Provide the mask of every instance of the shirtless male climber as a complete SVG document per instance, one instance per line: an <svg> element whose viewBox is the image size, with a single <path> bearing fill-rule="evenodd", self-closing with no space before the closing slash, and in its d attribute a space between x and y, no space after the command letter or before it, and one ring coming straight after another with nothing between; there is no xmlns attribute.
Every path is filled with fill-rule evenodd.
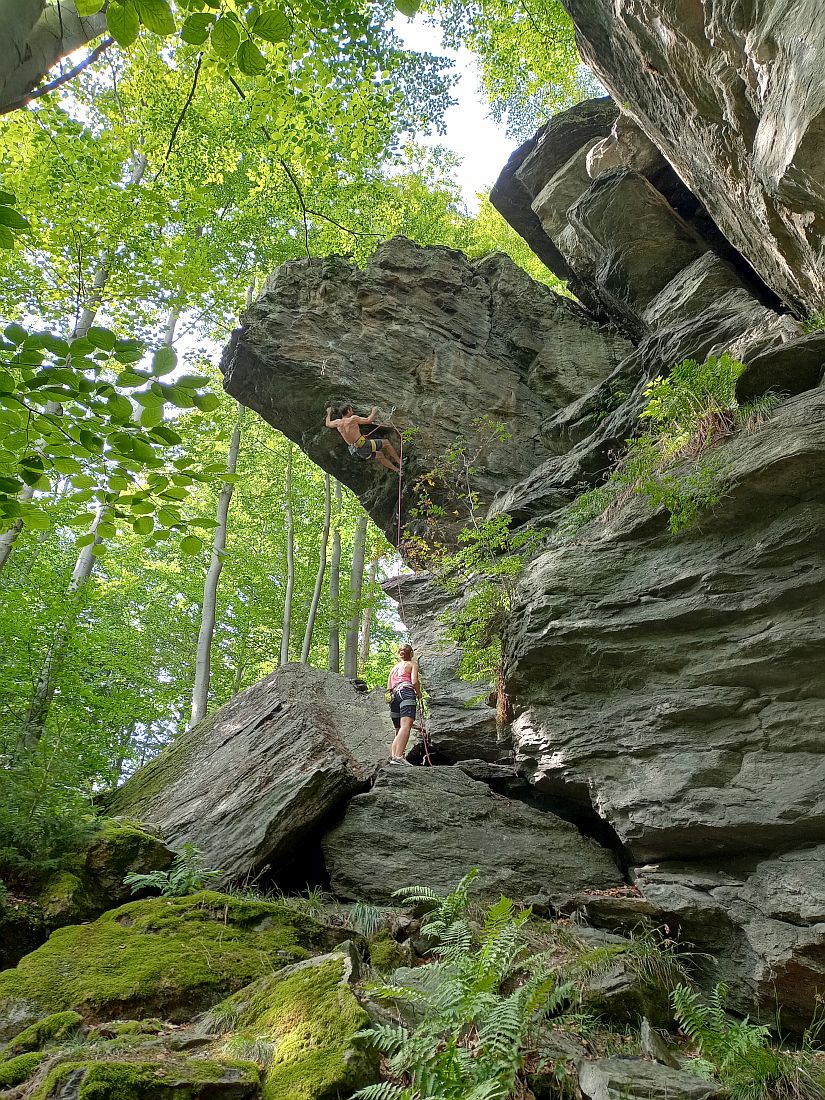
<svg viewBox="0 0 825 1100"><path fill-rule="evenodd" d="M400 462L399 457L393 446L386 440L379 438L367 438L362 434L361 425L373 424L378 411L374 406L369 415L365 417L354 414L352 406L348 405L336 408L327 407L325 424L328 428L336 429L348 445L351 452L366 460L374 458L384 467L396 473L400 473Z"/></svg>

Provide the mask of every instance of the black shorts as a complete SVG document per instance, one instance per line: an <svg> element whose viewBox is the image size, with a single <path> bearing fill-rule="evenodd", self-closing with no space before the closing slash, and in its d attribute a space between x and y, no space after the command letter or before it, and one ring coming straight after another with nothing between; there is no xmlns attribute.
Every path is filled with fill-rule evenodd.
<svg viewBox="0 0 825 1100"><path fill-rule="evenodd" d="M371 459L377 451L383 450L383 441L379 438L365 439L363 443L355 445L357 455L363 459Z"/></svg>
<svg viewBox="0 0 825 1100"><path fill-rule="evenodd" d="M401 717L406 717L415 719L417 707L417 697L413 687L406 685L393 690L390 705L390 714L393 725L397 730L400 726Z"/></svg>

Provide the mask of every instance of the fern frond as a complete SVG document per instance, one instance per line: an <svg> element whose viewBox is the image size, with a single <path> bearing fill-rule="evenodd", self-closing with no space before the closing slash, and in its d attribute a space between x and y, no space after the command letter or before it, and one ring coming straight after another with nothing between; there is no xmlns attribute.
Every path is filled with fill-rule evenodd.
<svg viewBox="0 0 825 1100"><path fill-rule="evenodd" d="M378 1084L369 1085L360 1089L352 1095L352 1100L412 1100L413 1094L408 1088L389 1082L383 1082Z"/></svg>

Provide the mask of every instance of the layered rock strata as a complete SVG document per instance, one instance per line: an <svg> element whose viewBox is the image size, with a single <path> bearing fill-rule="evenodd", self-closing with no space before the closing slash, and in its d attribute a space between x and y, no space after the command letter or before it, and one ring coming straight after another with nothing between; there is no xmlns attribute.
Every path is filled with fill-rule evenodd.
<svg viewBox="0 0 825 1100"><path fill-rule="evenodd" d="M816 0L785 0L769 5L736 4L728 0L709 5L637 0L618 6L597 0L563 0L574 21L582 54L614 97L633 118L705 206L718 227L772 289L802 316L820 312L825 305L825 270L821 261L825 244L825 80L822 62L825 51L825 22Z"/></svg>
<svg viewBox="0 0 825 1100"><path fill-rule="evenodd" d="M473 423L483 416L504 426L508 439L488 442L478 460L474 488L484 504L502 487L514 483L551 453L542 433L544 422L611 372L631 348L628 342L589 319L575 303L534 282L502 253L472 263L458 252L438 247L421 248L402 237L381 244L362 270L340 258L289 262L273 275L235 333L222 361L226 390L300 445L313 460L353 489L393 543L397 538L397 480L371 462L350 455L338 434L323 427L325 406L347 401L366 414L373 403L401 430L414 430L405 453L406 474L402 488L404 521L411 524L414 477L433 468L453 446L464 441L472 452L479 438ZM398 449L398 435L393 427L382 434Z"/></svg>
<svg viewBox="0 0 825 1100"><path fill-rule="evenodd" d="M222 869L229 878L253 877L267 867L276 872L284 860L296 857L305 839L349 797L366 786L385 757L392 732L383 698L362 694L339 676L300 664L287 665L239 695L180 738L109 797L109 810L158 825L171 845L177 849L186 841L201 849L205 866Z"/></svg>
<svg viewBox="0 0 825 1100"><path fill-rule="evenodd" d="M338 896L381 902L391 902L393 891L404 886L422 884L447 894L472 866L478 868L477 890L480 896L495 899L501 894L520 901L542 888L561 900L579 888L608 889L624 883L611 852L582 837L575 827L553 815L493 794L485 784L474 780L456 767L416 768L390 768L382 772L371 791L352 799L341 823L325 835L322 843L332 888Z"/></svg>

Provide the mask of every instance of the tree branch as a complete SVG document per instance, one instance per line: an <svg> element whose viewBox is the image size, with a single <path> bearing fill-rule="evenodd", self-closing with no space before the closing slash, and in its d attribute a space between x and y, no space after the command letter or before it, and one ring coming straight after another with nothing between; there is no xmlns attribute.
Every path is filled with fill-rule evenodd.
<svg viewBox="0 0 825 1100"><path fill-rule="evenodd" d="M203 53L199 53L197 62L191 87L181 112L173 128L168 147L163 161L153 179L153 183L157 182L167 163L171 154L178 132L187 111L193 99L197 85L203 57Z"/></svg>
<svg viewBox="0 0 825 1100"><path fill-rule="evenodd" d="M112 45L114 40L108 36L82 61L74 67L48 83L36 89L17 100L7 104L0 108L0 114L7 113L26 106L31 102L53 91L75 77L93 63Z"/></svg>

